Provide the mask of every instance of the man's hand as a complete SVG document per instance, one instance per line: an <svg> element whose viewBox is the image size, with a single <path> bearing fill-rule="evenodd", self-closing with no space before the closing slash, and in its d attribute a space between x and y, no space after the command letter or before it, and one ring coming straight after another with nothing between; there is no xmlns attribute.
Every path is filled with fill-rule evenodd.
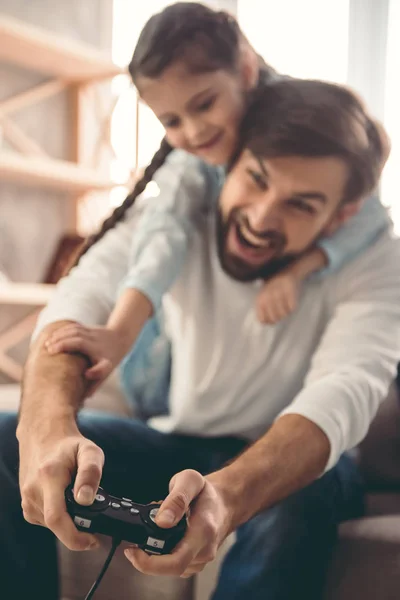
<svg viewBox="0 0 400 600"><path fill-rule="evenodd" d="M101 385L119 363L125 354L125 347L122 343L121 337L114 331L105 327L87 327L76 323L67 325L55 331L49 338L46 344L47 351L52 355L64 352L69 353L77 352L85 355L91 360L91 367L85 371L85 377L93 382L90 386L87 392L88 396L92 395L97 388Z"/></svg>
<svg viewBox="0 0 400 600"><path fill-rule="evenodd" d="M35 436L19 432L20 458L20 485L24 518L31 524L47 526L65 546L72 550L84 550L96 548L99 544L93 535L79 532L66 510L64 492L76 472L74 496L81 505L92 505L100 480L104 461L103 451L93 443L82 436L75 425L71 424L67 431L48 436L42 441Z"/></svg>
<svg viewBox="0 0 400 600"><path fill-rule="evenodd" d="M189 577L203 570L207 563L213 561L218 549L231 530L231 524L229 510L221 493L215 483L193 470L185 470L175 475L170 481L170 493L164 501L156 517L157 524L161 527L170 528L178 522L188 512L188 528L184 537L171 554L162 556L149 555L138 549L130 548L126 550L125 554L134 567L143 573L155 575L170 575L179 576L184 578Z"/></svg>

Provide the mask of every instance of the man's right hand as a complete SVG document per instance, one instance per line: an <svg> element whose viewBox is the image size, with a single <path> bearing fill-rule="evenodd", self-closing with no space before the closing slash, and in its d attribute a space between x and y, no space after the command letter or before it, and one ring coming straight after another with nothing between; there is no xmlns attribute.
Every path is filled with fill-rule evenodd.
<svg viewBox="0 0 400 600"><path fill-rule="evenodd" d="M62 433L51 432L41 440L31 431L20 428L18 432L20 451L20 485L24 518L30 523L48 527L65 546L72 550L88 550L98 546L98 542L94 535L78 532L66 509L64 492L76 473L74 488L74 495L77 501L84 506L92 504L100 482L104 460L103 451L92 442L82 436L74 422L63 428Z"/></svg>

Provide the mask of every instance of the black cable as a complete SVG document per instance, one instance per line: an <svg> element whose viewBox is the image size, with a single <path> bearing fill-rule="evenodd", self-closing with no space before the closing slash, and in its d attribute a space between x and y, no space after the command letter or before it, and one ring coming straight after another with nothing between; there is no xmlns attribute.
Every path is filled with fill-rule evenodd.
<svg viewBox="0 0 400 600"><path fill-rule="evenodd" d="M113 538L112 542L112 546L103 566L96 580L89 591L84 600L90 600L93 596L104 576L109 566L117 548L122 540Z"/></svg>

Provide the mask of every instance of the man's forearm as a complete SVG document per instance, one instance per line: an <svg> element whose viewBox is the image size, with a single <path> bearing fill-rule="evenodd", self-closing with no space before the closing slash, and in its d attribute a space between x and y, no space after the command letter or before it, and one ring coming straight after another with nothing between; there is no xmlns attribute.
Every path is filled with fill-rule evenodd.
<svg viewBox="0 0 400 600"><path fill-rule="evenodd" d="M320 428L304 417L292 414L281 417L265 435L229 465L207 477L222 493L231 512L232 531L261 511L270 507L313 481L322 474L329 458L330 446L328 439Z"/></svg>
<svg viewBox="0 0 400 600"><path fill-rule="evenodd" d="M75 420L76 414L83 401L87 385L83 375L88 363L86 358L77 354L73 355L66 354L50 355L45 348L45 343L50 333L70 322L61 321L47 326L40 334L32 346L28 358L24 371L22 390L22 397L20 410L18 432L32 431L36 434L46 435L56 429L68 428Z"/></svg>

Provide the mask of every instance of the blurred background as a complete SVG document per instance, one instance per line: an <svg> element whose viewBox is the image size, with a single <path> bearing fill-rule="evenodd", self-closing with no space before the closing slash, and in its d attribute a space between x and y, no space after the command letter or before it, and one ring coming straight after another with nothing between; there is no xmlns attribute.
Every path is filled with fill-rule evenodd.
<svg viewBox="0 0 400 600"><path fill-rule="evenodd" d="M162 137L162 128L146 107L141 104L124 70L129 61L141 28L149 17L169 3L161 0L0 0L0 382L19 381L21 374L21 359L26 350L26 340L37 312L49 298L65 253L84 236L92 232L114 207L123 200L136 175L150 160ZM400 0L212 0L207 3L235 14L248 39L260 54L279 71L295 76L317 78L349 84L361 93L373 114L383 121L392 139L392 153L384 173L381 188L382 200L391 210L396 229L400 232L400 205L397 199L400 182L400 114ZM158 192L150 185L147 194Z"/></svg>

